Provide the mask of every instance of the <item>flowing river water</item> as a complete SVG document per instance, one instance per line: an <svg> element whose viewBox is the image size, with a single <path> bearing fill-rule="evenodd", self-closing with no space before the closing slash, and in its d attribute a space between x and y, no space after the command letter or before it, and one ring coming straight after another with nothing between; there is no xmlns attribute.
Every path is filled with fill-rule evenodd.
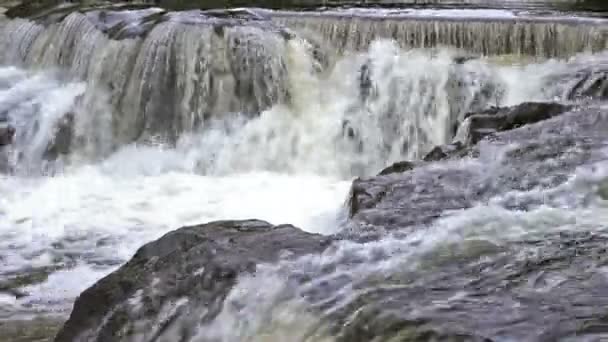
<svg viewBox="0 0 608 342"><path fill-rule="evenodd" d="M343 205L354 177L373 175L394 161L418 159L436 145L449 143L466 112L530 101L576 101L576 91L605 80L608 67L607 24L603 19L575 17L559 13L527 17L509 10L409 10L351 9L309 13L255 10L256 20L234 25L194 12L164 14L167 18L150 26L148 19L161 12L155 9L73 13L46 21L3 18L0 27L0 120L6 120L18 130L14 144L0 151L0 305L0 321L47 314L66 317L77 294L128 260L138 247L178 227L221 219L259 218L276 224L288 222L311 232L331 235L350 225ZM354 279L331 299L332 310L338 310L356 290L357 282L384 274L387 270L424 268L424 257L446 246L485 240L499 246L550 232L604 232L608 227L608 211L603 201L570 202L574 193L586 198L608 175L608 166L600 161L590 169L582 168L570 174L571 181L553 192L553 201L529 211L511 211L497 204L513 196L547 197L546 192L501 193L480 204L437 221L429 229L401 240L390 235L365 247L345 242L320 260L300 260L301 264L273 265L259 271L267 276L243 279L228 299L248 307L235 314L229 305L199 338L239 342L257 330L259 312L275 313L280 329L257 338L263 342L323 338L297 335L317 322L298 309L300 303L271 308L281 273L294 268L318 268L346 256L359 260L347 269L338 269L327 278L340 278L343 273ZM460 167L492 172L491 167L508 167L497 161L501 152L490 148L486 165L471 162ZM449 302L411 304L410 310L429 310ZM543 279L547 291L561 279ZM266 289L253 295L250 288ZM247 324L242 324L242 315L248 315ZM386 256L375 262L378 253Z"/></svg>

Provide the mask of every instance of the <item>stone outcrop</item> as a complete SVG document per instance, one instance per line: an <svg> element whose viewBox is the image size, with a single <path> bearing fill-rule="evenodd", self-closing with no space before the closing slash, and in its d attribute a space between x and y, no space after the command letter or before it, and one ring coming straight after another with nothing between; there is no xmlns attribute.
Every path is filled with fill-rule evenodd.
<svg viewBox="0 0 608 342"><path fill-rule="evenodd" d="M459 159L468 155L471 151L473 146L483 139L499 132L511 130L523 126L545 120L569 111L573 107L555 103L528 102L510 107L493 107L477 113L466 113L464 122L459 127L454 143L436 146L421 159L425 162L433 162L451 159ZM400 173L411 170L422 164L408 161L399 161L387 167L380 172L379 176L395 173Z"/></svg>
<svg viewBox="0 0 608 342"><path fill-rule="evenodd" d="M153 242L141 247L129 262L82 293L76 301L70 318L56 337L55 342L94 341L132 341L138 337L151 341L159 341L167 338L187 341L193 332L191 328L216 316L222 306L223 300L237 280L238 276L245 272L254 272L258 264L275 262L280 259L321 252L329 245L329 238L304 232L290 225L273 226L266 222L254 220L242 221L220 221L176 230ZM188 310L202 310L206 312L203 316L193 317L191 322L180 321L179 327L172 326L177 316L188 317Z"/></svg>
<svg viewBox="0 0 608 342"><path fill-rule="evenodd" d="M474 145L482 139L487 136L494 133L510 130L522 126L542 121L563 113L571 109L571 107L557 103L545 103L527 102L512 107L494 108L478 113L470 113L465 116L465 121L461 124L461 128L466 130L463 143L467 145Z"/></svg>
<svg viewBox="0 0 608 342"><path fill-rule="evenodd" d="M418 226L430 223L447 211L467 208L494 195L511 191L526 191L536 187L541 188L553 187L566 181L576 167L601 159L600 147L604 138L603 132L608 128L607 114L598 109L581 111L575 110L554 118L502 132L494 132L491 139L482 141L462 149L458 154L469 156L455 164L445 163L439 164L427 163L402 173L358 179L353 182L349 202L349 211L354 220L369 226L392 230L413 229ZM558 105L531 105L534 109L545 108L533 114L521 112L525 107L521 106L515 111L498 110L500 128L512 128L524 123L521 118L537 119L550 117L564 108ZM540 203L530 198L530 202L505 202L504 206L522 209Z"/></svg>

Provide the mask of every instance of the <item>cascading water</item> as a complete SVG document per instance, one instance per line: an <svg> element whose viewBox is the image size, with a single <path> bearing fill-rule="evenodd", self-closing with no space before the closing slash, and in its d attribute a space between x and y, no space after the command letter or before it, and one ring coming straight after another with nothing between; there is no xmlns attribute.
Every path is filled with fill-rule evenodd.
<svg viewBox="0 0 608 342"><path fill-rule="evenodd" d="M74 13L46 23L21 19L3 20L0 33L0 118L17 128L14 144L0 149L0 257L0 319L54 309L65 310L80 291L127 260L140 245L178 227L217 219L260 218L276 223L289 222L310 231L328 234L338 231L344 213L341 207L353 176L372 175L391 162L419 159L434 146L450 142L467 112L537 100L580 101L594 102L606 98L606 54L581 53L570 60L556 60L504 63L489 55L569 56L581 52L600 51L606 47L605 26L537 23L373 21L346 24L334 18L274 17L225 19L201 12L168 13L151 9L142 11ZM405 241L391 237L360 249L353 243L344 243L317 259L312 257L288 264L268 265L259 271L263 277L241 279L218 318L200 330L199 340L285 340L287 331L316 342L333 334L311 313L310 318L299 308L322 307L329 317L358 294L357 284L408 264L404 273L416 271L422 257L447 244L489 237L496 249L523 231L533 234L554 225L566 230L606 213L578 206L572 213L559 213L548 207L516 214L487 203L437 222L430 231L409 236ZM279 286L293 269L314 273L349 257L358 260L353 269L339 269L305 288ZM339 279L351 273L350 283L335 293L335 298L320 297L316 303L309 292L324 279ZM43 279L17 288L23 297L2 293L3 285L23 274L44 274ZM289 306L272 306L288 292ZM279 320L270 322L255 314L262 311ZM259 298L249 290L253 287L267 289ZM461 168L474 169L481 166L472 161ZM503 165L495 161L478 172ZM469 51L436 46L444 44Z"/></svg>
<svg viewBox="0 0 608 342"><path fill-rule="evenodd" d="M502 55L507 54L543 57L566 57L578 52L596 52L604 50L608 43L606 29L600 20L590 19L590 23L581 22L575 18L538 18L518 17L510 12L487 10L470 11L454 10L435 11L431 10L353 10L305 14L294 12L281 12L275 16L274 21L287 27L316 33L340 52L366 49L377 39L395 39L403 48L424 48L440 46L450 46L485 55Z"/></svg>

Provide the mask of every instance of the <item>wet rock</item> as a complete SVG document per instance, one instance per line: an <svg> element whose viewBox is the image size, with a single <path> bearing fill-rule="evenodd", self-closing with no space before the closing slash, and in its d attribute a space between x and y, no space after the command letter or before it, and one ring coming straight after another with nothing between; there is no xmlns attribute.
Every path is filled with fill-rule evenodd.
<svg viewBox="0 0 608 342"><path fill-rule="evenodd" d="M44 13L50 11L58 6L59 1L53 0L34 0L30 1L18 1L11 3L5 14L8 18L21 17L30 17Z"/></svg>
<svg viewBox="0 0 608 342"><path fill-rule="evenodd" d="M590 71L586 73L583 73L568 92L566 98L573 100L591 98L591 99L604 100L608 99L608 67L606 70L598 71Z"/></svg>
<svg viewBox="0 0 608 342"><path fill-rule="evenodd" d="M35 267L22 270L15 274L9 275L5 275L6 279L0 279L0 294L4 293L19 298L25 297L28 295L22 288L31 285L40 284L47 280L50 274L59 270L63 269L66 265L52 265L54 266Z"/></svg>
<svg viewBox="0 0 608 342"><path fill-rule="evenodd" d="M425 265L414 271L399 268L382 272L371 281L365 280L355 285L359 290L346 305L321 316L320 320L329 324L338 341L419 341L433 340L446 341L499 341L506 339L533 341L550 341L565 340L569 337L590 337L607 336L606 306L608 302L608 281L596 268L606 260L606 237L585 233L558 234L548 233L537 241L521 241L505 245L501 251L488 251L483 258L472 258L468 261L442 261L437 265Z"/></svg>
<svg viewBox="0 0 608 342"><path fill-rule="evenodd" d="M604 56L600 56L594 59L593 63L589 63L584 57L579 60L574 60L567 71L553 76L548 80L549 88L549 95L575 101L590 101L604 100L608 99L608 61Z"/></svg>
<svg viewBox="0 0 608 342"><path fill-rule="evenodd" d="M423 158L423 160L429 162L434 161L438 161L450 158L456 156L462 156L462 152L466 149L463 143L458 140L456 143L438 146L434 148L427 154Z"/></svg>
<svg viewBox="0 0 608 342"><path fill-rule="evenodd" d="M141 37L148 33L155 25L162 21L165 11L157 8L150 8L146 9L139 9L126 11L107 9L88 11L86 14L90 21L101 31L107 33L110 38L118 40Z"/></svg>
<svg viewBox="0 0 608 342"><path fill-rule="evenodd" d="M364 63L360 67L358 79L359 85L359 93L361 101L365 102L365 101L369 100L372 95L374 88L372 77L371 61L369 60Z"/></svg>
<svg viewBox="0 0 608 342"><path fill-rule="evenodd" d="M462 124L466 130L463 143L467 145L471 145L475 144L487 136L494 133L508 130L545 120L568 111L573 107L555 103L543 103L527 102L515 106L499 108L495 107L483 112L477 113L468 113L465 117L465 122Z"/></svg>
<svg viewBox="0 0 608 342"><path fill-rule="evenodd" d="M55 317L38 316L32 319L12 319L0 321L0 341L5 342L47 342L52 341L59 328L60 328L64 320Z"/></svg>
<svg viewBox="0 0 608 342"><path fill-rule="evenodd" d="M110 341L131 341L137 336L145 336L147 340L188 340L195 326L214 317L222 307L223 300L241 273L255 271L257 264L275 262L280 258L323 251L328 245L328 238L304 232L290 225L273 226L266 222L255 220L241 221L219 221L198 226L182 228L167 234L163 237L140 248L129 262L82 293L76 302L69 320L57 335L56 342L81 340ZM205 313L198 316L187 314L194 310ZM174 324L177 316L183 317L178 324Z"/></svg>
<svg viewBox="0 0 608 342"><path fill-rule="evenodd" d="M474 60L478 58L477 56L469 55L463 55L461 56L457 56L453 58L453 62L456 64L463 64L469 61Z"/></svg>
<svg viewBox="0 0 608 342"><path fill-rule="evenodd" d="M384 169L378 174L379 176L391 174L396 173L400 173L411 170L416 167L417 164L413 162L405 161L401 161L395 163Z"/></svg>
<svg viewBox="0 0 608 342"><path fill-rule="evenodd" d="M7 123L4 123L0 122L0 147L12 144L16 131L14 127L13 127Z"/></svg>
<svg viewBox="0 0 608 342"><path fill-rule="evenodd" d="M552 188L565 182L577 167L605 159L603 152L605 133L608 128L608 114L600 109L589 109L572 111L537 123L522 125L539 118L553 116L565 109L562 105L526 104L507 111L505 115L498 113L500 123L499 128L522 126L516 129L494 133L491 140L484 140L473 146L466 146L459 152L470 157L457 164L439 164L430 162L403 173L397 173L388 178L382 176L357 179L353 182L348 200L349 213L360 229L371 230L379 229L408 232L430 223L450 211L467 208L500 194L505 194L511 191L528 191L533 188L540 189ZM531 196L505 196L499 204L507 208L526 210L550 201L552 197ZM538 109L533 115L521 112L522 108ZM437 152L432 155L442 159L445 154Z"/></svg>
<svg viewBox="0 0 608 342"><path fill-rule="evenodd" d="M61 155L65 155L69 154L71 147L73 139L74 133L74 113L70 112L63 116L59 121L55 129L55 136L54 138L47 147L44 155L46 159L51 160L55 159Z"/></svg>

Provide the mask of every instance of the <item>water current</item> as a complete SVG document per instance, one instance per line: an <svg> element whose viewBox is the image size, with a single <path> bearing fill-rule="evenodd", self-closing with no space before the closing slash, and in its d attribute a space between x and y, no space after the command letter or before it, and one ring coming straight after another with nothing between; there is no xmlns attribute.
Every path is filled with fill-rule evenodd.
<svg viewBox="0 0 608 342"><path fill-rule="evenodd" d="M29 274L44 277L17 287L19 295L0 289L0 320L43 313L66 316L77 294L128 260L138 247L178 227L221 219L259 218L276 224L290 223L312 233L333 234L350 225L343 205L354 177L373 175L394 161L419 159L434 146L450 142L466 113L494 106L507 106L529 101L587 101L576 96L576 91L602 80L608 67L606 25L598 18L572 24L570 20L531 20L515 24L503 17L469 22L456 20L457 11L445 14L456 21L427 20L433 13L418 13L426 19L352 17L352 11L308 17L281 13L264 25L209 26L174 14L142 36L112 37L98 26L98 12L76 13L46 25L25 19L3 19L0 30L0 118L16 128L15 144L0 151L0 285ZM398 269L402 272L424 269L427 256L450 247L455 255L474 254L479 240L498 248L553 232L602 232L608 229L608 212L604 201L592 196L608 175L608 166L601 162L584 166L569 175L570 181L558 188L498 194L471 208L447 215L423 231L401 238L390 236L364 246L343 242L322 256L261 268L259 277L241 279L227 301L246 304L244 309L234 313L229 304L199 338L229 341L256 340L323 340L324 335L305 336L317 322L295 299L285 306L271 306L284 289L284 275L294 269L320 269L347 257L358 260L326 276L335 280L348 273L350 282L325 301L336 311L358 292L357 284ZM501 169L501 149L490 146L481 152L486 159L462 162L458 167L491 176L493 167ZM503 202L528 196L544 203L528 211L506 210ZM411 304L411 310L434 310L460 298L454 297L443 302ZM120 19L141 25L142 12L134 11ZM546 279L547 291L560 280ZM266 334L257 334L269 326L279 327ZM517 253L534 253L529 245ZM266 288L262 293L252 293L251 288ZM382 287L401 286L387 281ZM263 311L275 319L264 320Z"/></svg>

